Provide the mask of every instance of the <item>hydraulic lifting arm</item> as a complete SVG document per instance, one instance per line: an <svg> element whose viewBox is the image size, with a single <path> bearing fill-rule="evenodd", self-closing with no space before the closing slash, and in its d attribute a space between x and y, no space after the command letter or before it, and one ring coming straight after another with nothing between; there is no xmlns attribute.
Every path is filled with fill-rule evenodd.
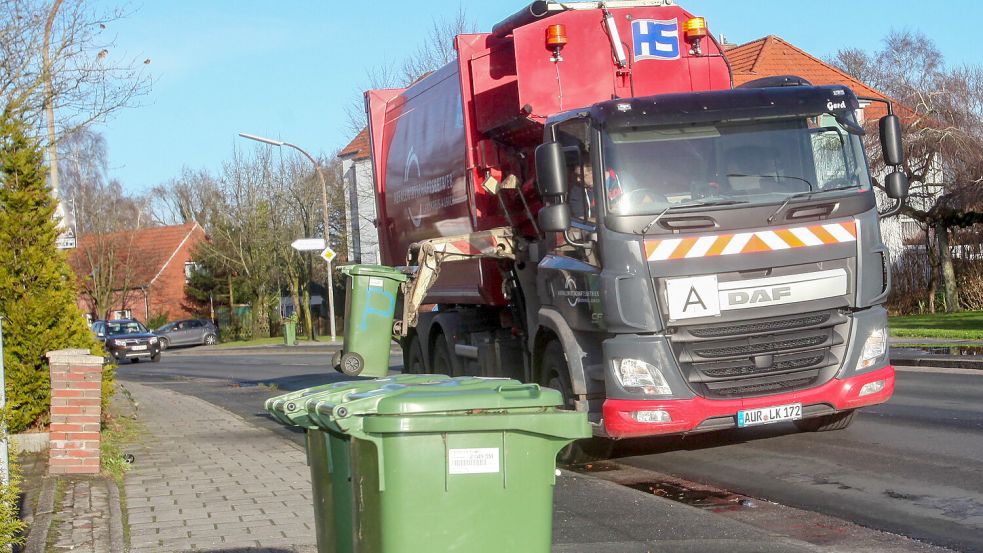
<svg viewBox="0 0 983 553"><path fill-rule="evenodd" d="M416 273L404 286L404 299L402 319L395 324L394 332L401 336L406 336L410 328L416 325L418 318L418 311L429 291L437 279L442 263L482 258L514 260L517 247L517 240L511 228L503 227L494 229L462 235L429 239L412 244L407 255L407 265L413 265L415 256Z"/></svg>

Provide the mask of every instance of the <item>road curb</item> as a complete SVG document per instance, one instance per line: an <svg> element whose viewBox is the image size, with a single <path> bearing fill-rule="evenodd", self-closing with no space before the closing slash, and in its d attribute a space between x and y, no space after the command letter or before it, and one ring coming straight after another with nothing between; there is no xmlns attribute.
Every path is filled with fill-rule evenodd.
<svg viewBox="0 0 983 553"><path fill-rule="evenodd" d="M890 360L892 365L914 367L951 368L979 370L983 370L983 358L979 358L963 356L926 355L912 357L892 356Z"/></svg>

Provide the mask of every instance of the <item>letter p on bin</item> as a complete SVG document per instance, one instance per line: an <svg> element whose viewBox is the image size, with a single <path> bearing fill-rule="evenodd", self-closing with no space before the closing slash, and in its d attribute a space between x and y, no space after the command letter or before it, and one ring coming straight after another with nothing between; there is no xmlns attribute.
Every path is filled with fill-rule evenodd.
<svg viewBox="0 0 983 553"><path fill-rule="evenodd" d="M408 277L396 269L379 265L353 265L340 267L340 271L349 277L345 311L344 343L335 367L341 372L349 376L360 376L383 377L388 371L393 322L400 284Z"/></svg>

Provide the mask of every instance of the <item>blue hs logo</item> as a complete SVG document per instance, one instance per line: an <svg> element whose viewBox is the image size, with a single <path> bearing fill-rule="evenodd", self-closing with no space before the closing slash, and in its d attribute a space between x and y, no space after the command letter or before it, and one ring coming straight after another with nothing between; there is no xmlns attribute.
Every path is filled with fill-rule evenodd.
<svg viewBox="0 0 983 553"><path fill-rule="evenodd" d="M680 58L680 48L678 23L676 19L663 20L639 19L632 21L632 32L635 61L646 59L673 60Z"/></svg>

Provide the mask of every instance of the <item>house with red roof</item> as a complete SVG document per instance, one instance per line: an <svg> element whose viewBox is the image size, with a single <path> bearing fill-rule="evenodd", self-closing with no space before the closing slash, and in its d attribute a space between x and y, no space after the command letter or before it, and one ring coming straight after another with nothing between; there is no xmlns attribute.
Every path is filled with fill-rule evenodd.
<svg viewBox="0 0 983 553"><path fill-rule="evenodd" d="M343 178L347 188L346 205L349 215L346 222L349 238L348 258L356 263L376 264L380 262L377 225L376 196L371 159L368 131L365 127L338 155L342 163Z"/></svg>
<svg viewBox="0 0 983 553"><path fill-rule="evenodd" d="M192 254L196 246L206 238L204 230L196 223L181 225L156 227L80 237L76 248L69 253L69 262L79 279L79 292L78 305L91 320L106 318L135 318L145 322L152 317L163 315L169 320L193 317L197 315L187 303L185 297L185 285L196 266Z"/></svg>
<svg viewBox="0 0 983 553"><path fill-rule="evenodd" d="M887 96L840 69L815 57L774 35L769 36L740 45L724 45L724 53L730 64L735 87L765 77L785 75L800 76L815 85L830 85L839 84L849 86L858 97L889 99ZM885 243L896 257L919 236L921 230L917 222L904 214L881 220L881 232ZM860 122L875 121L888 114L884 103L860 100L861 108L856 115ZM883 194L878 192L878 203L883 210L894 203ZM895 112L903 118L912 112L903 105L895 103ZM941 193L941 187L936 192Z"/></svg>

